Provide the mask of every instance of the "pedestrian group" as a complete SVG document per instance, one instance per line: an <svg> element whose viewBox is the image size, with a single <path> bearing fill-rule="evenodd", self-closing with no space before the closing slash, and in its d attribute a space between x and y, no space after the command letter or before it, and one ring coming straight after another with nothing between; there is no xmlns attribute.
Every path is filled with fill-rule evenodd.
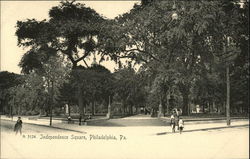
<svg viewBox="0 0 250 159"><path fill-rule="evenodd" d="M173 112L173 113L170 118L170 125L172 129L172 131L174 134L177 126L177 130L179 130L180 134L182 133L184 126L184 122L182 118L180 117L178 113Z"/></svg>

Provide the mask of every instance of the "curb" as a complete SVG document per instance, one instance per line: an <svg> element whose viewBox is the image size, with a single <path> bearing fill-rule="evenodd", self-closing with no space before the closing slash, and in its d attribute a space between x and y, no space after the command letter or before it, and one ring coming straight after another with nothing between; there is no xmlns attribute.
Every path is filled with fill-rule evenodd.
<svg viewBox="0 0 250 159"><path fill-rule="evenodd" d="M183 131L183 132L187 132L202 131L214 130L221 129L230 128L245 127L249 127L249 124L243 124L245 125L241 125L229 126L224 126L220 127L208 128L196 129Z"/></svg>
<svg viewBox="0 0 250 159"><path fill-rule="evenodd" d="M202 124L217 123L221 123L226 122L226 118L210 118L206 119L197 119L199 120L193 119L183 119L186 125L198 124ZM247 121L245 120L249 121L249 118L245 118L243 117L241 118L237 117L233 117L232 116L231 121ZM160 117L162 118L157 118L160 120L166 122L170 122L170 119L168 118L164 118Z"/></svg>
<svg viewBox="0 0 250 159"><path fill-rule="evenodd" d="M83 133L86 134L86 132L84 132L76 130L64 128L52 126L39 124L31 123L22 122L25 124L33 125L47 127L49 128L53 128L63 130L75 132L79 133ZM3 120L8 121L15 122L15 121L4 119L0 119Z"/></svg>
<svg viewBox="0 0 250 159"><path fill-rule="evenodd" d="M232 128L247 127L249 127L249 124L246 124L242 125L228 126L217 127L209 128L196 129L188 130L183 130L182 133L196 132L201 131L217 130L221 129ZM171 133L173 132L164 132L162 133L158 133L155 135L162 135L171 134L175 134L179 132Z"/></svg>

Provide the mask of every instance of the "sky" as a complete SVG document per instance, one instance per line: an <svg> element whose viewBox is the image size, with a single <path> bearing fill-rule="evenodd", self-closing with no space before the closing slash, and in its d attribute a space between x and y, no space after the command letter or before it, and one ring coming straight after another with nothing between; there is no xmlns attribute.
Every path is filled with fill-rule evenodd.
<svg viewBox="0 0 250 159"><path fill-rule="evenodd" d="M16 28L15 27L18 20L23 21L27 19L33 19L39 20L48 19L48 12L51 7L59 5L59 1L0 1L1 7L1 44L0 49L1 47L0 58L0 71L7 71L17 73L19 74L21 72L21 68L18 65L19 61L21 60L22 56L27 50L17 46L17 38L15 35ZM100 14L108 18L113 18L119 15L129 11L133 7L135 3L139 3L139 1L96 1L91 0L87 1L79 1L79 3L84 3L85 5L94 9ZM106 62L100 63L103 65L112 71L113 71L116 66L114 62ZM88 63L92 63L89 60Z"/></svg>

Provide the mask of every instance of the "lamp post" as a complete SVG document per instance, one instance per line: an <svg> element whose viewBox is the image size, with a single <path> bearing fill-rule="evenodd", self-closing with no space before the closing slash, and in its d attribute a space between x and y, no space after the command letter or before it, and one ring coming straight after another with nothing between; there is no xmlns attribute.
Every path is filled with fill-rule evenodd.
<svg viewBox="0 0 250 159"><path fill-rule="evenodd" d="M173 11L171 16L172 20L177 20L178 19L178 15L176 11L176 4L174 0L173 8L172 6ZM162 96L160 96L160 101L159 106L158 117L161 117L163 113L161 112L163 112L162 107ZM167 111L168 113L168 109L167 107Z"/></svg>
<svg viewBox="0 0 250 159"><path fill-rule="evenodd" d="M172 18L173 20L177 20L178 18L178 14L176 12L176 5L174 0L174 4L172 8L173 9Z"/></svg>
<svg viewBox="0 0 250 159"><path fill-rule="evenodd" d="M226 61L226 114L227 126L230 126L231 122L230 115L230 69L229 71L230 64L230 60L227 56L224 60ZM226 41L224 45L224 54L227 54L227 48L230 44L230 42L229 37L226 37Z"/></svg>
<svg viewBox="0 0 250 159"><path fill-rule="evenodd" d="M227 85L227 93L226 108L226 114L227 122L227 126L230 126L231 122L230 115L230 81L229 68L229 64L227 64L226 71L226 79L227 83L226 81Z"/></svg>
<svg viewBox="0 0 250 159"><path fill-rule="evenodd" d="M50 126L52 126L52 123L53 111L54 97L54 81L52 81L51 84L51 96L50 109Z"/></svg>
<svg viewBox="0 0 250 159"><path fill-rule="evenodd" d="M238 56L238 52L233 51L233 52L228 51L228 49L231 49L235 47L234 43L232 42L231 41L229 36L226 36L223 50L224 54L221 59L222 61L226 66L226 114L227 126L230 126L231 122L230 111L230 65L234 59Z"/></svg>

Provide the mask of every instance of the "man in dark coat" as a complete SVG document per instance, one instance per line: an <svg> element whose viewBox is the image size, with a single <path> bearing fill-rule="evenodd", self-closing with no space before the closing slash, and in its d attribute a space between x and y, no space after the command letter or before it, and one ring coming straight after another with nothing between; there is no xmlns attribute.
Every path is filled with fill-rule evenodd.
<svg viewBox="0 0 250 159"><path fill-rule="evenodd" d="M22 122L21 117L18 117L18 119L14 127L14 130L16 133L16 135L19 131L21 136L22 132Z"/></svg>

